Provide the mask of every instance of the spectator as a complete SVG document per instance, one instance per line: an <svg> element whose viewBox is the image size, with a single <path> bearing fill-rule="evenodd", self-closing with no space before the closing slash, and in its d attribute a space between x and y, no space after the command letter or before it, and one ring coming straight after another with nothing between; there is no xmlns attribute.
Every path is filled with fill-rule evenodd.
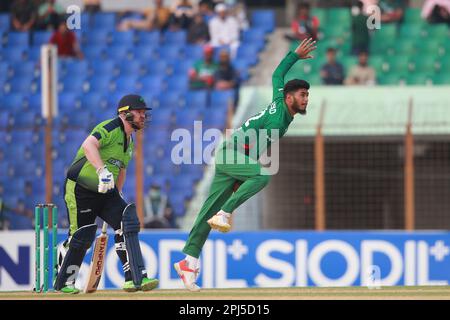
<svg viewBox="0 0 450 320"><path fill-rule="evenodd" d="M229 46L230 48L231 57L234 58L236 55L237 49L239 45L239 35L240 37L239 24L237 19L229 15L227 8L225 4L220 3L216 5L215 10L217 16L212 19L209 24L209 30L211 38L211 45L214 47Z"/></svg>
<svg viewBox="0 0 450 320"><path fill-rule="evenodd" d="M231 64L229 54L227 50L221 50L219 54L219 62L218 67L214 75L215 85L215 89L222 90L237 89L238 83L238 75L237 73Z"/></svg>
<svg viewBox="0 0 450 320"><path fill-rule="evenodd" d="M57 0L48 0L41 4L38 9L38 16L36 26L37 29L46 30L46 29L57 30L60 19L60 16L64 15L65 11L63 7L55 2Z"/></svg>
<svg viewBox="0 0 450 320"><path fill-rule="evenodd" d="M27 202L23 200L25 199L19 199L15 208L12 208L11 211L16 214L19 215L29 218L30 220L33 219L34 215L32 209L25 203Z"/></svg>
<svg viewBox="0 0 450 320"><path fill-rule="evenodd" d="M11 10L11 6L13 2L13 0L4 0L0 1L0 13L9 13Z"/></svg>
<svg viewBox="0 0 450 320"><path fill-rule="evenodd" d="M0 197L0 231L3 230L9 230L9 221L6 215L6 211L10 209L5 205L1 196Z"/></svg>
<svg viewBox="0 0 450 320"><path fill-rule="evenodd" d="M231 15L233 15L237 20L239 25L239 29L242 31L247 30L249 27L249 22L247 18L246 8L245 6L245 2L241 0L242 1L238 1L235 5L232 6L231 10Z"/></svg>
<svg viewBox="0 0 450 320"><path fill-rule="evenodd" d="M148 194L144 199L144 209L145 214L144 221L144 228L172 228L175 224L173 220L173 212L168 200L167 194L161 192L160 186L153 184L149 190Z"/></svg>
<svg viewBox="0 0 450 320"><path fill-rule="evenodd" d="M5 203L3 198L4 190L2 183L0 183L0 230L8 230L9 228L9 221L6 214L6 211L11 211L11 209Z"/></svg>
<svg viewBox="0 0 450 320"><path fill-rule="evenodd" d="M151 14L151 18L152 28L155 29L155 28L161 31L165 30L168 26L171 12L169 8L165 6L164 5L164 1L162 0L156 0L155 3L155 8Z"/></svg>
<svg viewBox="0 0 450 320"><path fill-rule="evenodd" d="M196 62L193 67L189 72L190 85L192 89L201 89L212 88L214 84L214 75L219 66L213 61L214 49L210 46L204 46L204 59Z"/></svg>
<svg viewBox="0 0 450 320"><path fill-rule="evenodd" d="M35 205L34 201L35 201L33 196L35 193L33 190L33 185L31 181L25 181L24 192L24 196L23 200L21 200L24 204L26 214L24 215L28 215L30 210L31 211L34 207Z"/></svg>
<svg viewBox="0 0 450 320"><path fill-rule="evenodd" d="M350 3L353 1L351 0L318 0L314 3L319 7L329 8L336 7L342 7L349 6L349 2Z"/></svg>
<svg viewBox="0 0 450 320"><path fill-rule="evenodd" d="M404 11L406 4L404 0L379 0L378 5L380 7L381 13L381 22L389 23L390 22L399 22L403 21Z"/></svg>
<svg viewBox="0 0 450 320"><path fill-rule="evenodd" d="M360 52L358 57L359 61L358 60L358 65L352 67L345 81L345 85L371 85L375 84L376 75L375 71L372 67L368 66L368 52Z"/></svg>
<svg viewBox="0 0 450 320"><path fill-rule="evenodd" d="M203 0L201 0L198 5L198 11L202 16L204 21L208 24L210 20L214 17L214 11L212 10L212 6L211 2Z"/></svg>
<svg viewBox="0 0 450 320"><path fill-rule="evenodd" d="M26 197L25 202L30 203L30 208L34 207L33 206L33 199L32 199L35 192L33 190L33 185L31 181L27 180L28 181L25 181L24 191L25 199Z"/></svg>
<svg viewBox="0 0 450 320"><path fill-rule="evenodd" d="M155 0L155 8L149 8L143 11L141 19L126 19L121 22L118 26L118 31L126 31L134 29L137 30L152 30L157 29L161 31L166 29L168 27L169 19L171 14L169 9L164 6L164 0Z"/></svg>
<svg viewBox="0 0 450 320"><path fill-rule="evenodd" d="M192 4L189 0L180 0L173 6L172 13L169 20L169 28L174 31L181 29L187 30L191 23L195 12L194 8Z"/></svg>
<svg viewBox="0 0 450 320"><path fill-rule="evenodd" d="M342 85L344 78L344 73L342 64L336 61L336 50L333 48L328 48L326 53L327 57L327 63L322 66L320 74L322 79L323 84L330 85Z"/></svg>
<svg viewBox="0 0 450 320"><path fill-rule="evenodd" d="M362 12L363 10L364 14L368 15L368 16L373 14L374 13L372 8L373 6L377 6L378 0L361 0L357 1L356 2L356 3L359 2L359 1L363 3L363 7Z"/></svg>
<svg viewBox="0 0 450 320"><path fill-rule="evenodd" d="M171 206L169 202L164 212L164 216L161 220L161 218L156 218L150 221L146 224L144 224L144 228L155 229L174 229L178 228L173 212L172 206Z"/></svg>
<svg viewBox="0 0 450 320"><path fill-rule="evenodd" d="M169 201L164 212L164 218L168 221L169 227L174 229L178 228L175 217L173 209Z"/></svg>
<svg viewBox="0 0 450 320"><path fill-rule="evenodd" d="M369 35L369 31L367 27L367 20L368 16L364 14L363 9L364 4L359 0L356 5L352 9L353 16L352 17L352 54L359 54L359 52L364 51L368 52L369 48L369 42L370 40Z"/></svg>
<svg viewBox="0 0 450 320"><path fill-rule="evenodd" d="M83 54L79 46L75 33L67 28L65 18L61 18L58 28L53 34L50 39L50 43L55 44L58 49L58 56L62 58L77 57L75 58L83 59Z"/></svg>
<svg viewBox="0 0 450 320"><path fill-rule="evenodd" d="M26 32L32 29L36 22L36 8L33 1L23 0L15 0L11 7L12 21L12 26L15 31L21 31Z"/></svg>
<svg viewBox="0 0 450 320"><path fill-rule="evenodd" d="M101 11L101 5L100 0L83 0L84 6L84 10L86 13L90 13L92 14Z"/></svg>
<svg viewBox="0 0 450 320"><path fill-rule="evenodd" d="M318 29L320 24L319 20L316 16L310 17L310 5L307 3L301 3L297 10L297 18L292 21L291 26L292 35L285 35L290 40L296 40L301 41L307 38L312 38L317 41Z"/></svg>
<svg viewBox="0 0 450 320"><path fill-rule="evenodd" d="M10 221L11 215L18 215L23 216L29 219L32 225L34 216L33 212L32 207L26 205L25 201L23 199L19 199L15 205L15 207L11 205L7 204L3 201L1 193L3 188L0 184L0 230L10 230Z"/></svg>
<svg viewBox="0 0 450 320"><path fill-rule="evenodd" d="M201 45L207 43L210 39L208 26L204 20L202 15L199 13L194 16L194 18L193 22L190 26L187 35L187 41L192 44L199 44Z"/></svg>
<svg viewBox="0 0 450 320"><path fill-rule="evenodd" d="M430 23L446 23L450 25L450 1L446 0L426 0L423 6L421 15L423 19L427 20Z"/></svg>

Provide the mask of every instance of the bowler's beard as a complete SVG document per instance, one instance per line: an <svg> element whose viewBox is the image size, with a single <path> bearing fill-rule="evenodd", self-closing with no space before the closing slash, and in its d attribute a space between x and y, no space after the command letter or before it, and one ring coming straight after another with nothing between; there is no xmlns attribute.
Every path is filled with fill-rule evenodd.
<svg viewBox="0 0 450 320"><path fill-rule="evenodd" d="M300 105L296 102L296 110L297 110L299 114L304 115L306 115L307 112L305 107L305 109L302 109Z"/></svg>

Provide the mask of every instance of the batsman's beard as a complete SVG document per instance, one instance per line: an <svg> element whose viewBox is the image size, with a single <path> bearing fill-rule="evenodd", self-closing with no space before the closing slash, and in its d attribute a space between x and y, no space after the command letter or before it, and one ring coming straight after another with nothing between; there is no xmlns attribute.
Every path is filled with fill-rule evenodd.
<svg viewBox="0 0 450 320"><path fill-rule="evenodd" d="M137 122L134 121L134 116L132 120L127 120L135 131L141 130L147 128L149 126L149 122L150 120L147 114L146 113L142 126Z"/></svg>

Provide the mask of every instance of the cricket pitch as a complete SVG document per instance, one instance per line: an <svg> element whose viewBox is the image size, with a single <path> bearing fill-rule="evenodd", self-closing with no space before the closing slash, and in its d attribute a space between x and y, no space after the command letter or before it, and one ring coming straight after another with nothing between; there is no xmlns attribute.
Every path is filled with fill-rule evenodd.
<svg viewBox="0 0 450 320"><path fill-rule="evenodd" d="M45 294L22 291L0 292L0 300L120 300L430 300L450 300L450 286L412 286L400 287L384 287L371 289L364 287L340 287L328 288L306 287L270 288L220 289L204 289L199 292L190 292L186 290L176 289L157 289L147 292L142 292L130 293L119 290L100 290L92 294L81 294L72 295L50 292Z"/></svg>

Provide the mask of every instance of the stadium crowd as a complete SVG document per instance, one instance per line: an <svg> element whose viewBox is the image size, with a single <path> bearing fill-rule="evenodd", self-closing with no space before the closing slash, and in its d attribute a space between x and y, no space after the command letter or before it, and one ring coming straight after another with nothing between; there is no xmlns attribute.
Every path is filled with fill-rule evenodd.
<svg viewBox="0 0 450 320"><path fill-rule="evenodd" d="M358 58L350 65L343 65L339 59L346 58L338 46L326 46L326 61L320 66L320 74L322 85L372 85L377 83L377 70L371 66L371 56L373 50L370 45L374 30L369 30L367 23L370 17L374 12L374 5L379 9L380 17L380 23L384 26L394 26L405 38L414 34L409 35L407 29L418 29L420 24L444 24L450 27L450 1L440 0L424 0L420 13L420 21L413 20L413 15L407 16L406 12L410 5L409 0L374 0L344 1L315 1L316 4L322 8L339 6L350 10L351 14L350 21L346 21L344 12L343 19L333 17L329 18L339 23L348 22L351 28L350 39L346 39L343 34L334 34L326 28L341 27L337 25L332 26L327 20L328 27L324 21L330 17L326 15L319 15L320 12L307 1L300 1L294 18L291 23L291 30L285 37L290 41L297 42L310 37L320 42L329 39L329 34L335 37L337 43L341 44L348 40L351 42L350 55ZM403 28L407 32L401 32ZM381 52L373 52L375 55Z"/></svg>
<svg viewBox="0 0 450 320"><path fill-rule="evenodd" d="M241 79L240 75L231 62L237 51L243 33L249 26L245 6L241 0L232 4L228 0L226 6L223 1L202 0L194 3L190 1L172 1L173 6L168 7L163 0L148 0L149 7L141 11L131 11L115 12L115 28L106 30L110 35L131 31L142 32L149 35L156 31L163 40L167 31L176 35L178 30L186 34L186 43L179 43L183 46L196 46L202 49L201 54L194 55L198 60L191 64L181 63L176 73L183 72L188 76L189 84L187 89L200 92L196 96L203 97L204 91L223 91L225 95L232 90L237 104L238 88ZM84 63L91 65L93 55L89 53L91 42L86 36L91 37L81 25L82 30L70 30L67 23L68 16L62 6L55 0L4 0L0 6L0 13L9 15L10 25L3 28L5 35L16 33L27 33L33 41L33 46L40 35L50 34L48 40L38 42L43 44L47 42L56 44L60 59L70 62L66 65L75 66L66 72L83 73L80 67ZM158 185L145 186L144 225L150 228L176 228L175 214L180 215L180 205L173 204L167 196L167 190ZM10 229L9 213L32 220L36 194L32 197L26 197L28 191L33 195L33 182L20 177L25 186L25 194L21 194L15 203L3 197L6 186L0 180L0 229ZM83 14L87 13L92 16L103 12L101 2L97 0L85 0ZM94 94L108 94L108 90L100 89L101 73L89 85L90 91L96 90ZM63 93L73 89L79 94L83 91L81 86L73 85L78 81L71 81L70 88L63 84ZM62 115L61 124L62 130L70 130L69 126L63 127L74 119ZM59 173L61 159L57 155ZM65 75L64 70L61 75L64 84ZM139 45L145 45L144 40L140 39ZM29 61L40 61L33 56ZM76 105L77 101L70 101L69 104ZM110 61L106 61L102 66L107 66ZM5 156L0 148L0 157ZM8 170L7 176L14 175ZM60 190L55 193L62 197ZM8 131L7 136L14 134ZM82 16L82 24L86 22ZM121 68L118 72L124 73ZM161 61L162 66L166 61ZM217 118L220 122L222 117Z"/></svg>

